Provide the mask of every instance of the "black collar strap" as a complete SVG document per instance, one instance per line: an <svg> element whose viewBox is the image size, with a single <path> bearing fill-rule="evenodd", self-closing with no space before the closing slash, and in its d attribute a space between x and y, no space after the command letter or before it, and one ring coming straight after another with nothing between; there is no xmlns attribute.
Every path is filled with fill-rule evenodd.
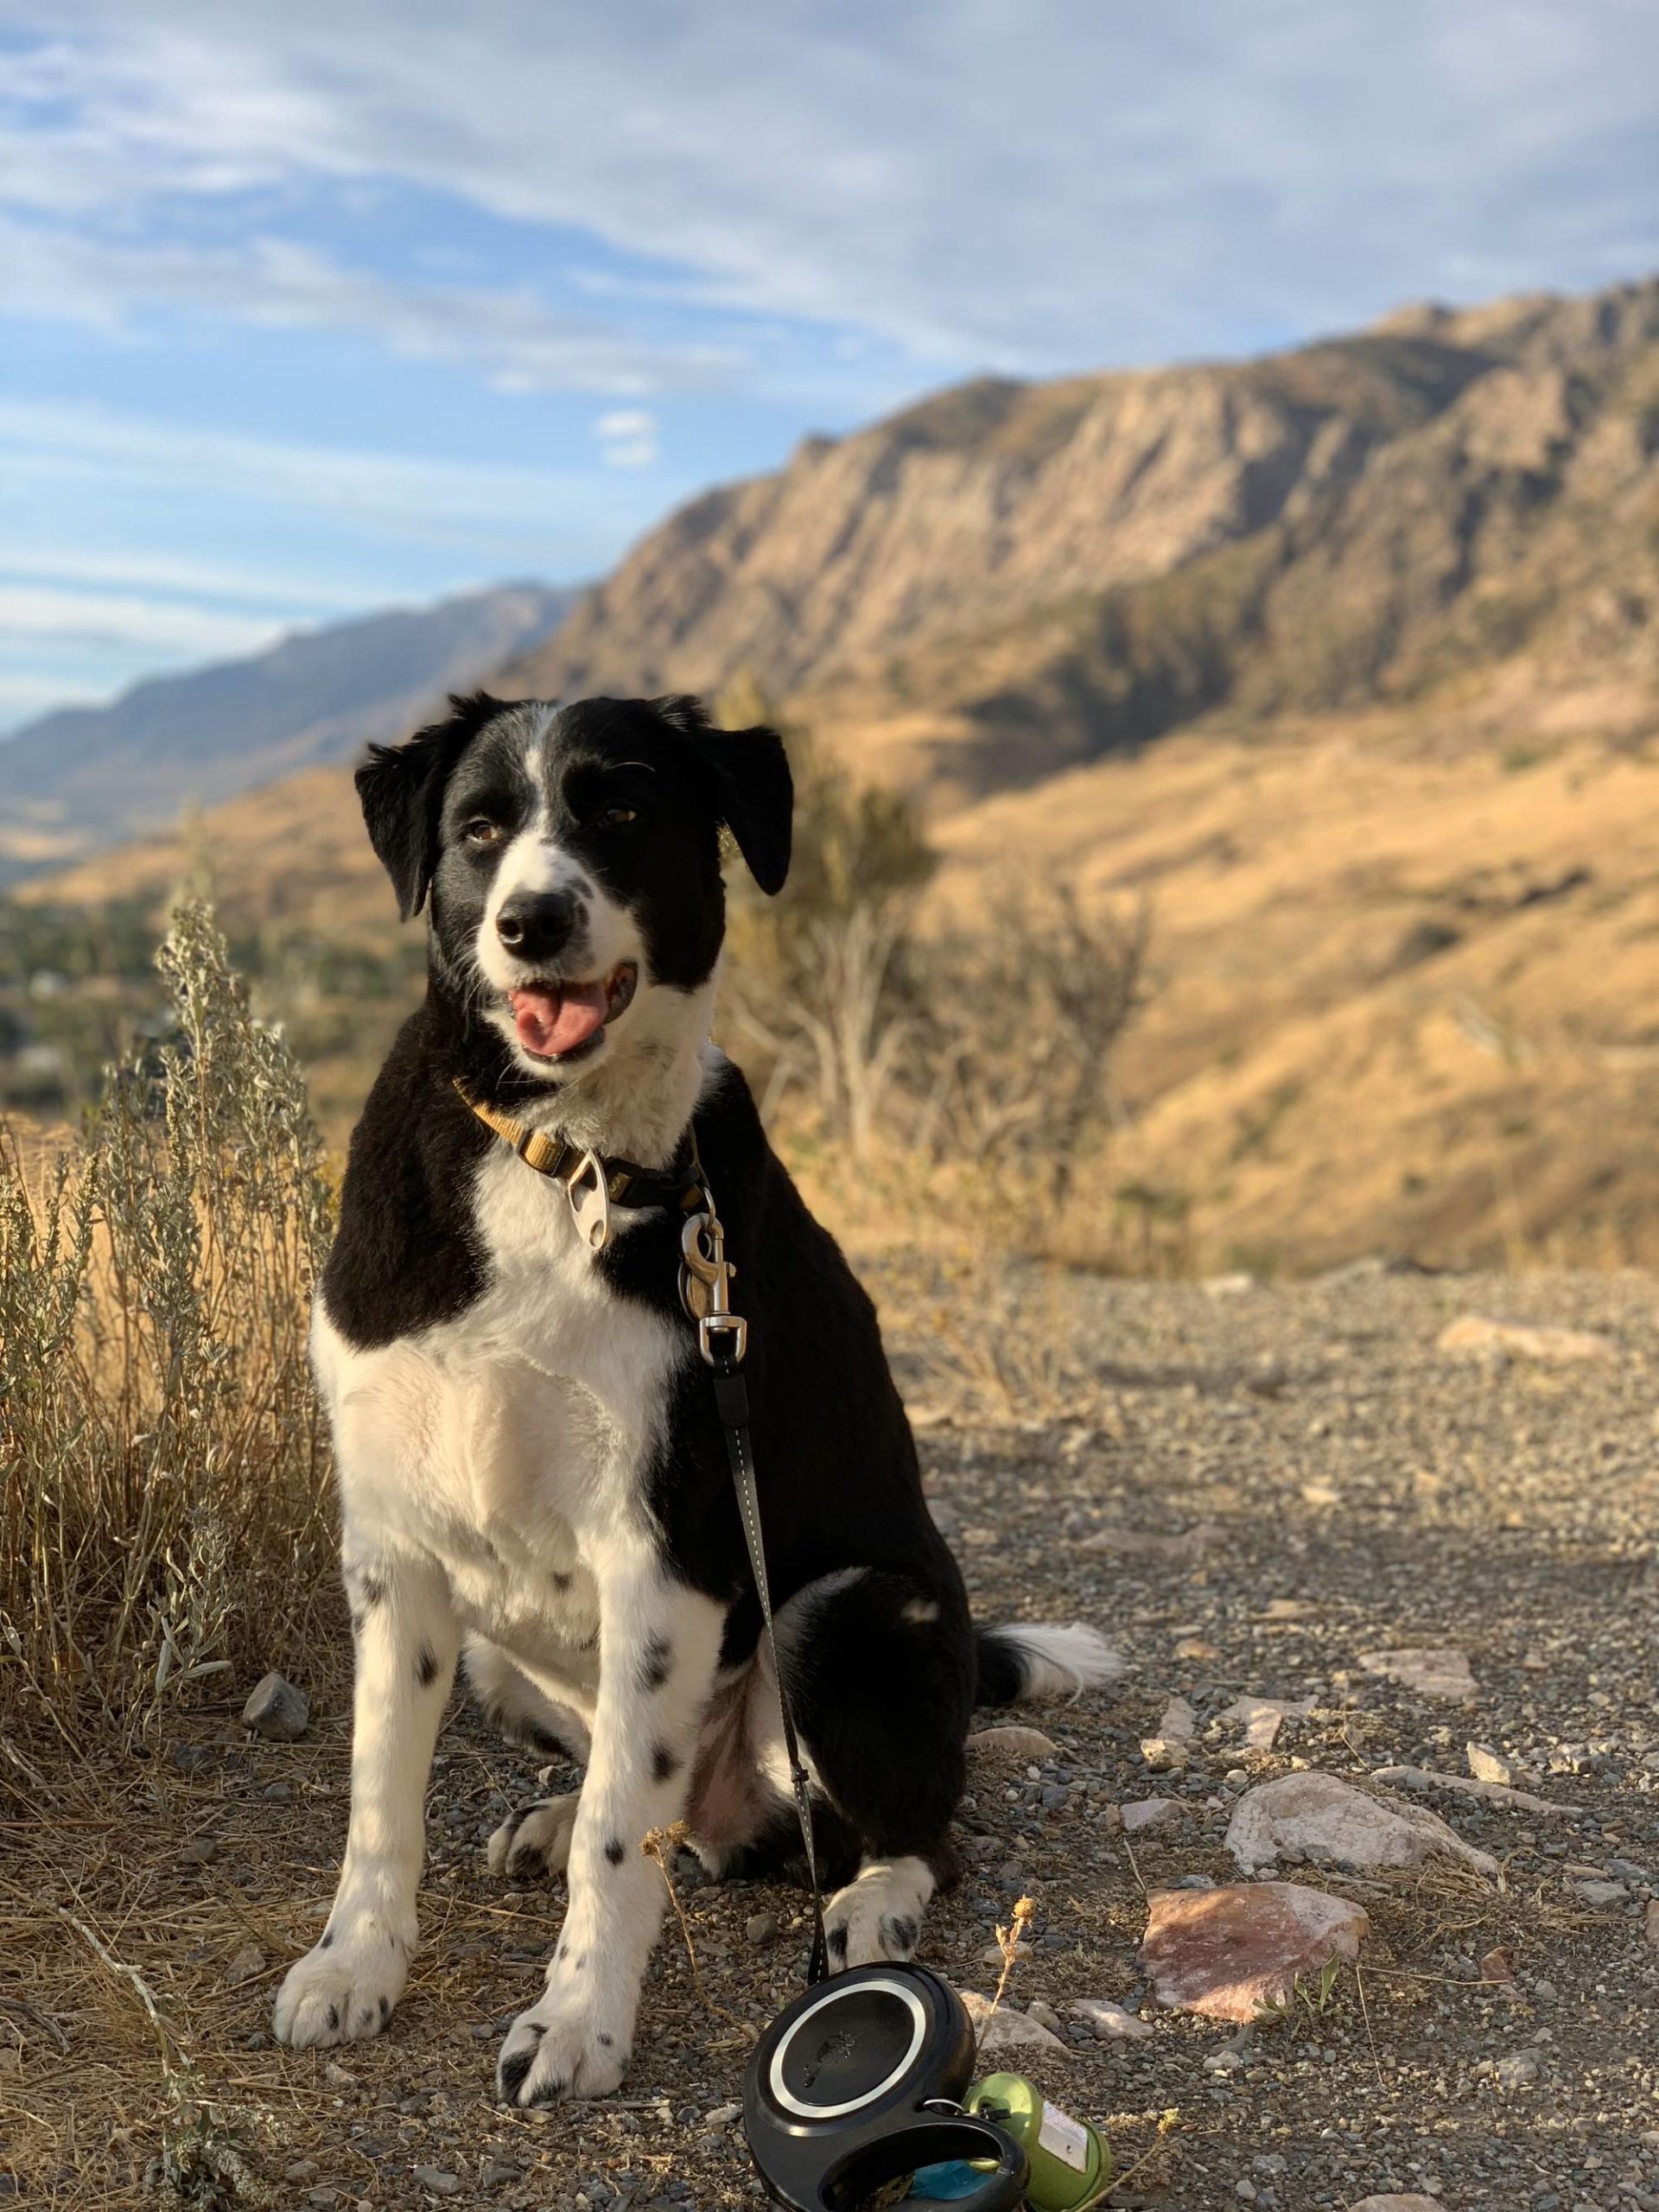
<svg viewBox="0 0 1659 2212"><path fill-rule="evenodd" d="M476 1118L512 1147L534 1172L560 1181L569 1191L595 1158L603 1172L609 1204L630 1209L670 1207L690 1212L704 1203L704 1192L694 1128L689 1131L685 1163L655 1171L623 1159L602 1157L550 1132L521 1124L497 1109L474 1098L457 1077L453 1087Z"/></svg>

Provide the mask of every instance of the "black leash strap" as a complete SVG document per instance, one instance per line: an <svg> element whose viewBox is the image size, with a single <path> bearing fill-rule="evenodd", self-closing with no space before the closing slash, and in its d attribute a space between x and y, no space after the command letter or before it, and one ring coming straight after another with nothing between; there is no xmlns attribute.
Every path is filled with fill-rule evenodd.
<svg viewBox="0 0 1659 2212"><path fill-rule="evenodd" d="M706 1212L688 1222L683 1238L682 1297L688 1312L698 1323L700 1351L709 1367L717 1414L725 1438L733 1483L762 1618L762 1631L773 1674L811 1896L813 1936L807 1973L809 1987L824 1979L828 1970L827 1945L810 1798L810 1778L804 1767L776 1643L754 1466L747 1386L741 1365L747 1346L747 1324L729 1310L727 1294L733 1270L725 1260L723 1235L711 1196L703 1185Z"/></svg>
<svg viewBox="0 0 1659 2212"><path fill-rule="evenodd" d="M810 1890L813 1935L806 1978L809 1986L824 1979L828 1970L827 1945L809 1792L810 1779L800 1754L798 1741L777 1649L761 1529L751 1438L747 1382L734 1362L714 1370L712 1380L716 1407L725 1436L733 1480L763 1621L763 1631L773 1673Z"/></svg>

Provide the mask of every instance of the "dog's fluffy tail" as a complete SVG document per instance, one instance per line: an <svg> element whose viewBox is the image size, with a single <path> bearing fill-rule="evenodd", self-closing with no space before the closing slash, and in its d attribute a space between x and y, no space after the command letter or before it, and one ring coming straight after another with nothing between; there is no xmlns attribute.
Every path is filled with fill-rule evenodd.
<svg viewBox="0 0 1659 2212"><path fill-rule="evenodd" d="M1068 1625L1019 1623L976 1630L976 1706L994 1706L1080 1695L1084 1690L1114 1680L1125 1671L1125 1662L1094 1629L1080 1623Z"/></svg>

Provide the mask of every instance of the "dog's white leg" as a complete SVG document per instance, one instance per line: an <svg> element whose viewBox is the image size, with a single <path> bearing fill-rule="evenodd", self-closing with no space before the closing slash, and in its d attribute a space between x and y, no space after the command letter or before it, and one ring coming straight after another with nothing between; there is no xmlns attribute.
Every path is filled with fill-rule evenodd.
<svg viewBox="0 0 1659 2212"><path fill-rule="evenodd" d="M349 1567L346 1578L353 1618L356 1663L350 1822L346 1847L329 1921L316 1946L290 1969L276 1998L273 2024L278 2039L298 2046L328 2044L376 2034L385 2024L403 1989L416 1936L416 1897L423 1853L424 1795L438 1729L454 1669L460 1637L445 1578L435 1566L403 1559Z"/></svg>
<svg viewBox="0 0 1659 2212"><path fill-rule="evenodd" d="M660 1922L664 1901L661 1872L639 1848L646 1834L678 1819L684 1805L701 1720L715 1680L723 1621L721 1607L667 1579L653 1550L632 1545L598 1565L601 1666L590 1759L574 1823L568 1860L569 1904L542 1998L516 2020L503 2046L497 2073L500 2094L505 2102L531 2107L569 2096L605 2096L619 2086L629 2056L641 1980Z"/></svg>

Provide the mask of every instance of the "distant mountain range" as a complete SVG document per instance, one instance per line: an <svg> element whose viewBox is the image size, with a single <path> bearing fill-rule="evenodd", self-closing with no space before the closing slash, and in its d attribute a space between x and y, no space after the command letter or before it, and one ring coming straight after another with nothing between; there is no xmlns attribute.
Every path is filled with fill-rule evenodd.
<svg viewBox="0 0 1659 2212"><path fill-rule="evenodd" d="M670 517L502 680L528 691L715 690L745 669L824 728L848 730L861 760L944 804L1022 785L1218 714L1235 723L1413 697L1528 656L1529 685L1654 677L1659 575L1659 280L1579 298L1527 296L1472 309L1408 308L1367 331L1253 361L1079 377L1039 385L988 379L947 391L850 437L807 442L779 473L713 490Z"/></svg>
<svg viewBox="0 0 1659 2212"><path fill-rule="evenodd" d="M71 859L106 843L174 827L183 805L220 802L304 767L354 758L367 741L404 734L450 689L468 687L547 641L578 594L526 582L451 598L426 607L396 610L292 635L261 654L138 683L107 707L54 711L26 725L0 746L0 880L45 859Z"/></svg>

